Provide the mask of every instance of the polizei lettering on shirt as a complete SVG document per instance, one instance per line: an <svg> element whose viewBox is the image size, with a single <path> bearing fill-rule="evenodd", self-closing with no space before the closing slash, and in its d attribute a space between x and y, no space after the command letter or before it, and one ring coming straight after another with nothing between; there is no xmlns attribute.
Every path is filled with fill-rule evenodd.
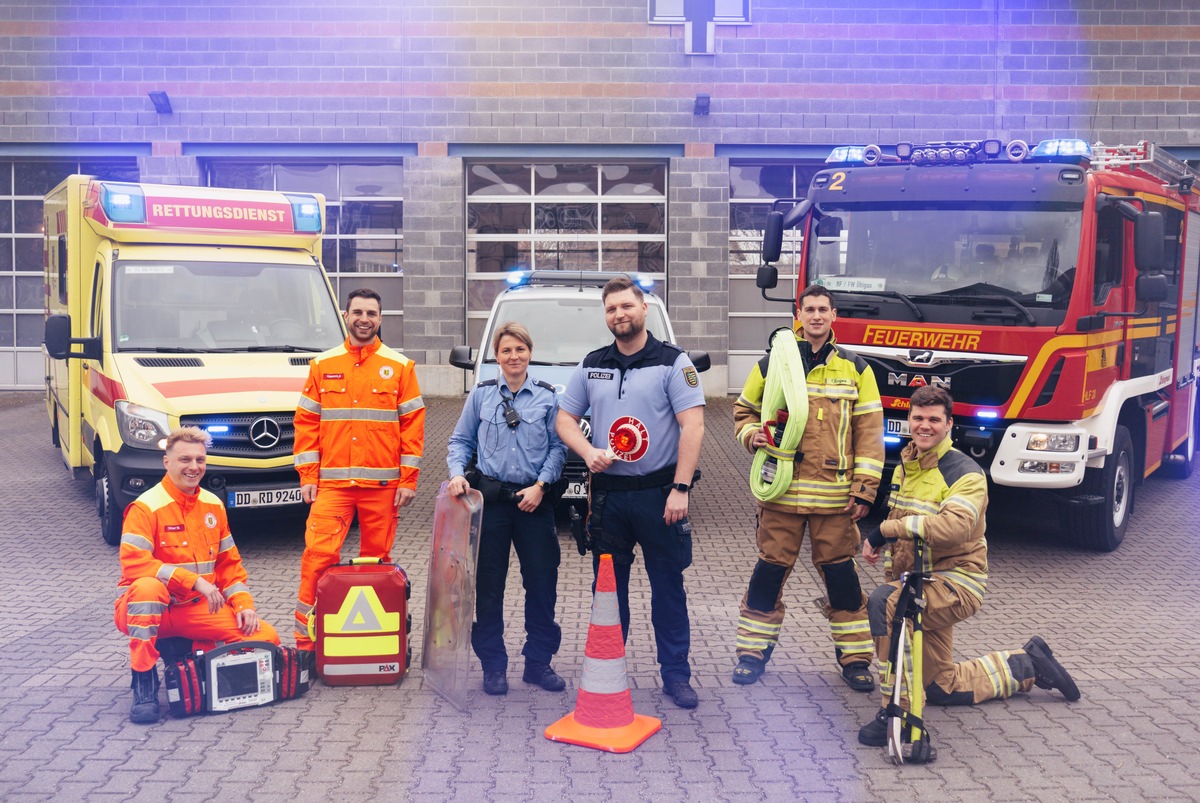
<svg viewBox="0 0 1200 803"><path fill-rule="evenodd" d="M589 370L587 374L587 379L613 380L615 377L615 372L602 370Z"/></svg>

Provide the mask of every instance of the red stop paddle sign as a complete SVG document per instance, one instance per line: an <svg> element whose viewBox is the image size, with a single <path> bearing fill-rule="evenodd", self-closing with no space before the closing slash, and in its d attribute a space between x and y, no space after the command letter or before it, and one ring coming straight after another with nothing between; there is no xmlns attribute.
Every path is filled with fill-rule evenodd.
<svg viewBox="0 0 1200 803"><path fill-rule="evenodd" d="M648 430L642 422L633 416L625 416L614 421L610 428L608 436L609 450L614 458L627 462L635 462L644 456L648 450L649 438Z"/></svg>

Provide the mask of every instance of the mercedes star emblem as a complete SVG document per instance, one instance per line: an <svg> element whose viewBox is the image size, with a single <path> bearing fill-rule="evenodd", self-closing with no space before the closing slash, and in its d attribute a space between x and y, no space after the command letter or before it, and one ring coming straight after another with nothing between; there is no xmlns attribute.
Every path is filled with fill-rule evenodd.
<svg viewBox="0 0 1200 803"><path fill-rule="evenodd" d="M280 441L282 432L280 426L273 418L261 417L252 422L249 429L249 436L252 443L258 448L265 450L275 447Z"/></svg>

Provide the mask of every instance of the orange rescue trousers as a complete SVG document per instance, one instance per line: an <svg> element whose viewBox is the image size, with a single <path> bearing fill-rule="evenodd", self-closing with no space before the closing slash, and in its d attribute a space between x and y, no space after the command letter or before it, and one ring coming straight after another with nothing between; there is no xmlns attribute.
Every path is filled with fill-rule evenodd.
<svg viewBox="0 0 1200 803"><path fill-rule="evenodd" d="M360 533L360 557L389 559L398 521L398 509L395 504L397 489L393 486L374 488L319 488L307 520L294 630L296 648L310 651L315 648L308 634L308 617L314 609L317 583L323 571L339 562L341 548L357 511Z"/></svg>
<svg viewBox="0 0 1200 803"><path fill-rule="evenodd" d="M143 672L154 668L159 655L156 643L159 637L181 637L193 640L194 649L208 651L222 644L251 640L268 641L278 645L280 640L276 630L260 618L258 631L250 636L243 635L239 629L234 609L227 604L215 613L210 613L204 597L186 604L171 604L167 588L157 578L143 577L134 581L116 601L114 607L114 623L119 630L129 636L131 666L134 671Z"/></svg>

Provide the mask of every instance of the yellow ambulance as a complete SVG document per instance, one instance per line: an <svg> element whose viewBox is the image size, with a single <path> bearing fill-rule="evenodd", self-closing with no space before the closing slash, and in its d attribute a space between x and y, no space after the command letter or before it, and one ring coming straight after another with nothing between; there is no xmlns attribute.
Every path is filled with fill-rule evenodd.
<svg viewBox="0 0 1200 803"><path fill-rule="evenodd" d="M293 414L311 356L339 344L344 338L344 325L319 257L326 205L322 195L110 182L79 175L66 179L44 198L46 398L52 440L75 476L91 473L103 537L110 545L119 543L124 507L164 476L162 442L174 426L199 426L212 437L204 486L224 500L233 516L243 513L276 514L303 505L292 461Z"/></svg>

